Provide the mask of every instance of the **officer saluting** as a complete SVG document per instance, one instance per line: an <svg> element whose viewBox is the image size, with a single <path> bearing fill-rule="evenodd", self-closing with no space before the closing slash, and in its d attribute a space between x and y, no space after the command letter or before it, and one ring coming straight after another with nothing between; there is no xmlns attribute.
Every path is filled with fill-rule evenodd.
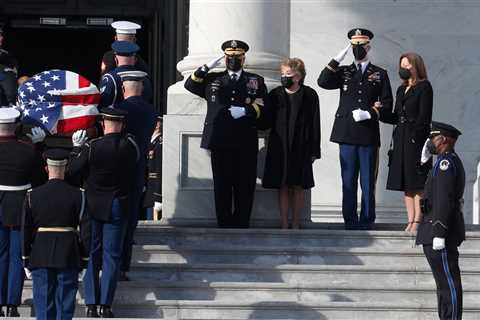
<svg viewBox="0 0 480 320"><path fill-rule="evenodd" d="M24 266L32 271L33 289L33 302L37 319L72 319L75 307L76 295L78 288L78 272L87 266L90 246L90 223L85 210L86 201L84 191L70 185L64 181L65 171L69 155L68 151L60 149L51 149L44 153L47 160L49 181L43 185L28 191L25 200L22 223L22 250ZM80 227L79 234L76 230Z"/></svg>
<svg viewBox="0 0 480 320"><path fill-rule="evenodd" d="M249 48L245 42L238 40L228 40L221 45L224 55L197 69L185 82L185 89L207 100L207 111L201 143L201 148L211 149L211 160L213 175L217 221L219 227L235 227L248 228L255 190L258 143L256 120L260 116L267 90L262 77L243 70L245 55ZM215 66L224 58L228 70L221 72L208 72ZM234 208L232 213L232 191Z"/></svg>
<svg viewBox="0 0 480 320"><path fill-rule="evenodd" d="M339 144L343 194L342 211L346 229L372 229L376 218L375 209L375 189L378 164L378 150L380 145L379 120L382 112L391 112L393 98L387 71L370 63L368 53L371 48L370 42L374 35L371 31L359 28L348 31L349 45L333 58L321 73L318 79L318 85L325 89L340 89L340 102L336 113L330 140ZM360 219L357 214L357 189L359 174L362 193ZM340 65L351 47L356 61L350 65Z"/></svg>
<svg viewBox="0 0 480 320"><path fill-rule="evenodd" d="M422 203L423 222L419 226L416 243L423 246L424 253L431 268L437 287L438 313L441 320L462 319L462 300L463 296L460 271L458 262L459 258L458 248L465 239L465 228L462 210L465 181L465 172L462 162L454 149L457 139L462 133L451 125L438 122L432 122L431 134L425 145L422 155L422 163L426 162L432 154L438 154L437 159L426 181Z"/></svg>
<svg viewBox="0 0 480 320"><path fill-rule="evenodd" d="M2 307L7 306L6 317L19 317L17 308L21 301L24 277L24 271L21 256L21 236L20 231L22 215L22 208L27 190L44 182L45 176L41 155L37 152L32 144L18 140L15 135L17 120L20 115L19 111L13 108L0 108L0 307L0 314L3 314ZM32 139L36 140L38 135L33 135Z"/></svg>
<svg viewBox="0 0 480 320"><path fill-rule="evenodd" d="M87 317L98 317L97 306L101 305L100 316L108 318L114 317L111 308L118 278L126 223L128 218L128 193L136 163L139 156L138 148L132 136L122 134L126 111L110 108L101 109L103 121L104 136L87 142L85 130L76 131L72 136L73 147L71 161L68 173L72 175L81 174L86 181L87 209L92 219L92 243L88 267L83 281L85 290L85 303L87 307ZM102 276L99 280L99 271L102 270Z"/></svg>
<svg viewBox="0 0 480 320"><path fill-rule="evenodd" d="M100 109L106 107L112 107L116 104L124 100L122 89L122 84L121 75L124 73L130 73L133 71L138 71L145 75L143 81L144 87L142 97L149 102L152 100L152 87L150 81L145 72L138 70L135 66L137 53L140 49L140 47L134 43L126 41L114 41L112 46L117 64L116 68L104 74L101 80L100 84L101 98L98 107Z"/></svg>
<svg viewBox="0 0 480 320"><path fill-rule="evenodd" d="M126 41L136 43L136 34L137 30L141 29L141 25L133 22L127 21L116 21L111 24L111 27L115 29L116 33L114 41ZM101 67L101 76L108 72L116 68L117 66L114 53L111 49L103 55ZM137 60L135 66L137 69L146 72L150 71L146 63L140 56L137 56Z"/></svg>

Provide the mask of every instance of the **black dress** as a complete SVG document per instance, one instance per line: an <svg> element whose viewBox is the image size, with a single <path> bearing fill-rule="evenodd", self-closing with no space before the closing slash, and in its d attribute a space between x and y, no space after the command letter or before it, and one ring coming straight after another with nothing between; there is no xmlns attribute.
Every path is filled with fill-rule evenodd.
<svg viewBox="0 0 480 320"><path fill-rule="evenodd" d="M268 144L264 175L262 183L263 187L277 189L283 185L298 186L308 189L314 186L314 181L312 165L312 158L320 159L320 120L319 99L317 93L311 88L303 85L298 91L288 95L283 87L278 87L269 92L267 110L261 124L262 128L271 128L268 139Z"/></svg>
<svg viewBox="0 0 480 320"><path fill-rule="evenodd" d="M423 190L428 173L431 167L431 160L424 165L421 165L421 152L426 139L429 137L432 116L433 100L433 91L430 83L427 79L414 85L406 92L407 85L402 85L398 88L396 96L396 101L393 113L389 114L383 113L381 119L382 121L396 125L393 132L392 141L393 145L389 152L389 170L387 182L387 189L390 190L414 192Z"/></svg>

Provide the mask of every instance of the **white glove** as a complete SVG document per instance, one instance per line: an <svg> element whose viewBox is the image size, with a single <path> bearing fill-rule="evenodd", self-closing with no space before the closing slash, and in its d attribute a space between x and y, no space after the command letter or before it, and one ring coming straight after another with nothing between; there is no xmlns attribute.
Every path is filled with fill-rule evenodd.
<svg viewBox="0 0 480 320"><path fill-rule="evenodd" d="M154 202L154 210L157 211L157 212L162 211L162 203L160 202Z"/></svg>
<svg viewBox="0 0 480 320"><path fill-rule="evenodd" d="M83 269L80 273L79 271L78 279L79 281L83 281L83 277L84 278L86 273L86 269Z"/></svg>
<svg viewBox="0 0 480 320"><path fill-rule="evenodd" d="M432 156L432 155L429 151L427 147L427 142L428 144L429 139L427 139L424 144L423 149L422 147L421 158L421 163L422 165L429 161L429 160Z"/></svg>
<svg viewBox="0 0 480 320"><path fill-rule="evenodd" d="M232 106L229 109L231 114L234 119L238 119L246 115L246 111L244 107Z"/></svg>
<svg viewBox="0 0 480 320"><path fill-rule="evenodd" d="M77 130L79 131L75 131L72 136L72 142L74 147L79 147L83 145L86 142L88 138L86 134L86 130Z"/></svg>
<svg viewBox="0 0 480 320"><path fill-rule="evenodd" d="M46 134L44 130L42 128L38 127L33 127L31 130L31 134L25 134L29 137L33 144L40 143L38 142L43 142L46 136Z"/></svg>
<svg viewBox="0 0 480 320"><path fill-rule="evenodd" d="M212 60L206 64L206 65L209 70L217 66L220 62L220 61L226 56L222 54L222 55Z"/></svg>
<svg viewBox="0 0 480 320"><path fill-rule="evenodd" d="M333 59L339 63L341 63L344 59L348 52L351 47L351 45L349 42L348 46L341 50Z"/></svg>
<svg viewBox="0 0 480 320"><path fill-rule="evenodd" d="M371 119L371 117L370 113L361 109L357 109L353 111L352 112L353 117L355 121L355 122L359 122L364 121L370 119Z"/></svg>
<svg viewBox="0 0 480 320"><path fill-rule="evenodd" d="M442 238L434 237L432 246L433 250L441 250L445 248L445 238Z"/></svg>
<svg viewBox="0 0 480 320"><path fill-rule="evenodd" d="M24 268L25 275L27 279L31 280L32 279L32 275L30 270L28 268Z"/></svg>

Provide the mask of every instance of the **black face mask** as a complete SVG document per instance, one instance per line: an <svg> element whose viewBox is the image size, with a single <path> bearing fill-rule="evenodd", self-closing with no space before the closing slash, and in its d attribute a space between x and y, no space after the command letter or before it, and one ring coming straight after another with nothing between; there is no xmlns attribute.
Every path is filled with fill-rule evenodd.
<svg viewBox="0 0 480 320"><path fill-rule="evenodd" d="M353 54L356 60L358 61L362 60L366 57L367 53L367 52L363 45L357 45L353 46Z"/></svg>
<svg viewBox="0 0 480 320"><path fill-rule="evenodd" d="M437 149L435 145L431 139L429 139L426 146L427 150L431 153L429 154L436 155L438 153Z"/></svg>
<svg viewBox="0 0 480 320"><path fill-rule="evenodd" d="M411 78L411 74L410 70L402 67L400 67L399 72L399 77L403 80L409 80L407 79Z"/></svg>
<svg viewBox="0 0 480 320"><path fill-rule="evenodd" d="M228 70L235 72L239 71L242 67L242 59L240 58L228 56L226 59L226 66Z"/></svg>
<svg viewBox="0 0 480 320"><path fill-rule="evenodd" d="M281 83L284 88L289 88L294 84L293 77L294 76L282 76L281 79Z"/></svg>

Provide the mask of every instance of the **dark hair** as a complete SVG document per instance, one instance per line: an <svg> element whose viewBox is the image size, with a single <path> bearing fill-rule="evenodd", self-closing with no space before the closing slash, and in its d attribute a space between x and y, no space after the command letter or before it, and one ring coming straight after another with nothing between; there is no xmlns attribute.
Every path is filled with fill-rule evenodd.
<svg viewBox="0 0 480 320"><path fill-rule="evenodd" d="M416 74L416 78L414 79L413 80L413 85L416 85L418 81L419 82L428 79L427 73L424 61L422 57L416 53L412 52L408 52L401 55L399 61L399 69L401 66L401 61L405 58L406 58L415 70ZM404 85L408 85L408 80L404 80L403 83Z"/></svg>

